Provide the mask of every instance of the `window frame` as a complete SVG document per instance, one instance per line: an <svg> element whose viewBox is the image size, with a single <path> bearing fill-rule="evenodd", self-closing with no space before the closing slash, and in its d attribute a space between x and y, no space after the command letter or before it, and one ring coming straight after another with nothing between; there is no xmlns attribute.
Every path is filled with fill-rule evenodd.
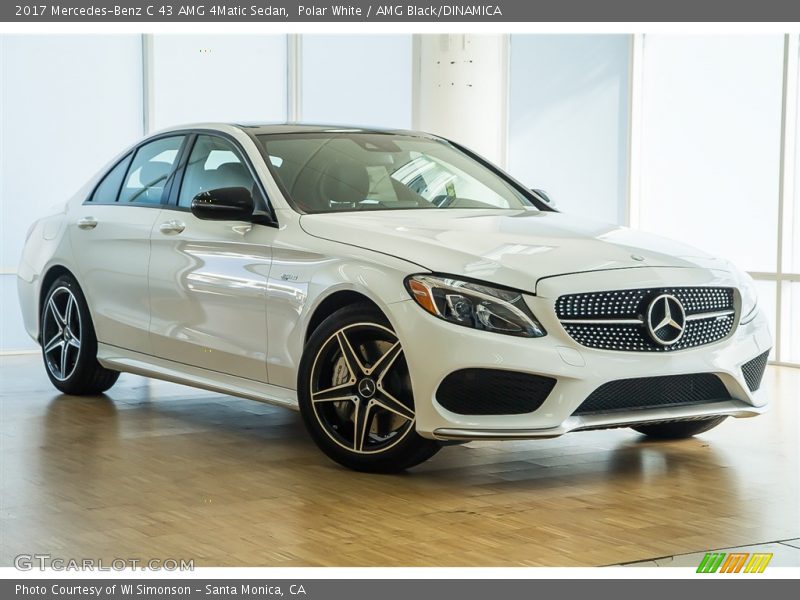
<svg viewBox="0 0 800 600"><path fill-rule="evenodd" d="M102 175L92 189L83 204L91 204L97 206L117 205L120 191L123 184L134 155L134 151L128 151L121 158L113 163ZM120 183L117 187L113 202L96 201L95 196L102 185L103 185L114 170L127 161L128 164L125 167Z"/></svg>
<svg viewBox="0 0 800 600"><path fill-rule="evenodd" d="M177 169L186 147L188 136L182 132L175 131L152 137L137 145L127 171L123 179L122 185L118 194L117 204L121 206L148 207L152 207L163 208L168 199L174 185L175 176ZM119 197L125 182L130 175L137 155L142 148L152 143L163 139L176 138L178 137L182 138L176 154L176 158L172 166L164 185L159 203L131 202L127 202L123 204L119 202Z"/></svg>
<svg viewBox="0 0 800 600"><path fill-rule="evenodd" d="M162 206L163 210L168 210L191 213L191 208L179 206L178 201L187 165L198 136L205 135L220 138L231 144L257 185L265 204L264 209L272 223L254 223L278 228L278 221L276 213L262 180L258 175L249 156L240 142L233 136L225 132L208 129L198 128L189 130L184 130L187 140L182 151L179 156L177 166L173 174L173 183L168 197ZM260 206L255 208L260 211Z"/></svg>
<svg viewBox="0 0 800 600"><path fill-rule="evenodd" d="M532 190L496 165L465 147L449 139L439 136L410 131L376 130L365 129L353 131L353 133L366 133L388 135L399 135L420 138L448 145L473 160L504 181L531 203L534 208L544 212L560 212L558 209L546 203ZM278 137L329 134L340 134L345 133L337 130L327 131L263 132L249 130L245 132L253 141L273 180L277 186L286 202L292 210L301 215L310 214L331 214L329 213L309 213L298 206L284 185L271 161L268 151L258 138L267 137ZM351 211L341 211L341 215Z"/></svg>
<svg viewBox="0 0 800 600"><path fill-rule="evenodd" d="M187 132L181 130L166 132L145 139L132 146L119 160L115 161L114 165L107 169L92 188L82 205L109 206L124 206L142 208L164 208L165 201L170 197L167 191L171 192L179 162L183 156L188 138ZM122 188L130 173L130 169L137 154L142 147L152 142L171 137L182 137L181 144L178 149L178 154L165 184L160 203L142 203L134 202L120 203L119 198ZM124 160L130 161L123 177L114 202L101 203L92 201L97 188L103 183L108 175Z"/></svg>

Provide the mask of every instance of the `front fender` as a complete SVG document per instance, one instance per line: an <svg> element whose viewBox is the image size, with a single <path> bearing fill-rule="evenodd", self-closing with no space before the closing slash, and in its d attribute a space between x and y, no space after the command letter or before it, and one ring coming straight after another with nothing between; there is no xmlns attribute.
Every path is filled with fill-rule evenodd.
<svg viewBox="0 0 800 600"><path fill-rule="evenodd" d="M403 281L406 276L421 271L418 266L395 258L324 240L314 240L314 250L297 250L298 246L276 245L273 250L273 260L267 286L268 364L269 383L292 389L296 388L297 370L303 350L307 331L316 312L328 297L341 292L354 292L370 300L381 309L394 327L388 305L409 299Z"/></svg>

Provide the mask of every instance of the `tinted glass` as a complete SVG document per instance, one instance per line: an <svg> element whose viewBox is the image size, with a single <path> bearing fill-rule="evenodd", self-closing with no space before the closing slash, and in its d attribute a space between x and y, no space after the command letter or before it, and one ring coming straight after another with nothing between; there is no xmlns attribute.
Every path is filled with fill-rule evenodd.
<svg viewBox="0 0 800 600"><path fill-rule="evenodd" d="M244 187L253 193L254 197L258 197L258 188L255 181L246 165L233 145L222 138L215 136L199 135L196 140L187 164L179 196L178 205L184 207L190 207L193 198L199 193L210 190L229 187Z"/></svg>
<svg viewBox="0 0 800 600"><path fill-rule="evenodd" d="M131 155L128 155L117 164L104 178L95 190L95 191L90 201L97 203L115 203L124 177L131 159Z"/></svg>
<svg viewBox="0 0 800 600"><path fill-rule="evenodd" d="M296 205L307 213L361 210L501 208L514 209L533 206L510 182L446 142L401 135L355 133L315 134L261 135L259 139L269 156L274 171Z"/></svg>
<svg viewBox="0 0 800 600"><path fill-rule="evenodd" d="M165 185L174 167L183 138L183 135L155 140L139 148L131 164L119 196L119 203L160 204Z"/></svg>

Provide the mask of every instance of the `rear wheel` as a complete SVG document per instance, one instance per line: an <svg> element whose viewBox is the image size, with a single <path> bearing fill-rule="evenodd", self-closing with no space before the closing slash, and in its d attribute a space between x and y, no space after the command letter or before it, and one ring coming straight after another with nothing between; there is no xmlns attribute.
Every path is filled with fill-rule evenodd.
<svg viewBox="0 0 800 600"><path fill-rule="evenodd" d="M43 358L48 376L55 387L65 393L75 395L89 395L102 393L111 387L119 377L119 372L106 369L97 362L97 341L86 301L75 279L67 274L58 278L51 286L44 301L41 319L41 337Z"/></svg>
<svg viewBox="0 0 800 600"><path fill-rule="evenodd" d="M433 456L440 448L439 443L420 437L415 430L415 408L409 372L400 342L381 312L370 305L357 305L341 309L326 319L312 335L306 346L299 370L298 395L302 415L309 433L321 450L336 462L354 470L384 473L397 472L414 466Z"/></svg>
<svg viewBox="0 0 800 600"><path fill-rule="evenodd" d="M631 428L636 431L650 437L662 439L679 439L691 437L695 435L709 430L715 427L724 421L727 417L723 416L706 419L669 422L646 425L639 425Z"/></svg>

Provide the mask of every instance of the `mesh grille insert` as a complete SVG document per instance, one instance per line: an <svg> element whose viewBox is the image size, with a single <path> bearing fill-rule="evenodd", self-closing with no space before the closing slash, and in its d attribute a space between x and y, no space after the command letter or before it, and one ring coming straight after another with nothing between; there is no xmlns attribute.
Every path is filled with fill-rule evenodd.
<svg viewBox="0 0 800 600"><path fill-rule="evenodd" d="M627 410L687 405L731 400L730 395L722 382L716 375L709 373L637 378L613 381L602 385L589 395L574 413L576 415L604 413Z"/></svg>
<svg viewBox="0 0 800 600"><path fill-rule="evenodd" d="M623 290L574 294L559 297L556 303L556 313L567 333L581 345L597 349L640 352L663 352L679 350L709 344L729 336L735 321L733 288L707 287L678 287ZM655 342L649 334L645 321L650 303L663 294L672 295L680 301L686 315L685 328L682 336L675 344L665 345Z"/></svg>
<svg viewBox="0 0 800 600"><path fill-rule="evenodd" d="M742 365L742 370L745 380L750 391L753 392L759 389L767 363L769 354L769 350Z"/></svg>
<svg viewBox="0 0 800 600"><path fill-rule="evenodd" d="M552 390L556 382L553 378L503 370L474 368L455 371L447 376L439 386L436 396L438 403L445 408L455 413L467 415L501 415L530 413L539 408Z"/></svg>

